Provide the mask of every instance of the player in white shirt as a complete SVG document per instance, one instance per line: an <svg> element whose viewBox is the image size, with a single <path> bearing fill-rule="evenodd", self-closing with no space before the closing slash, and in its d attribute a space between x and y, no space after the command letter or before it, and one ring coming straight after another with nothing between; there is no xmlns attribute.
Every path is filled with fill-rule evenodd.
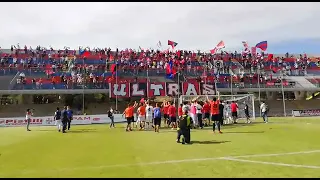
<svg viewBox="0 0 320 180"><path fill-rule="evenodd" d="M143 129L142 125L144 124L142 124L144 121L145 120L144 117L143 118L140 114L140 110L141 104L140 102L140 107L138 107L137 112L137 116L136 127L140 127L140 131L141 130Z"/></svg>
<svg viewBox="0 0 320 180"><path fill-rule="evenodd" d="M198 103L200 102L196 102L196 113L197 117L198 125L201 129L203 128L202 117L202 108L201 104Z"/></svg>
<svg viewBox="0 0 320 180"><path fill-rule="evenodd" d="M187 103L189 102L183 102L182 111L185 112L189 112L191 108L189 104Z"/></svg>
<svg viewBox="0 0 320 180"><path fill-rule="evenodd" d="M232 120L231 113L231 107L228 101L225 102L227 103L223 106L225 106L224 110L224 114L225 118L224 118L226 122L224 123L228 124L231 124Z"/></svg>
<svg viewBox="0 0 320 180"><path fill-rule="evenodd" d="M150 124L154 124L152 123L153 121L153 106L150 105L148 101L146 104L146 129L150 129Z"/></svg>
<svg viewBox="0 0 320 180"><path fill-rule="evenodd" d="M59 108L58 106L54 115L55 125L57 126L58 132L60 132L62 128L61 114L61 110L60 112Z"/></svg>

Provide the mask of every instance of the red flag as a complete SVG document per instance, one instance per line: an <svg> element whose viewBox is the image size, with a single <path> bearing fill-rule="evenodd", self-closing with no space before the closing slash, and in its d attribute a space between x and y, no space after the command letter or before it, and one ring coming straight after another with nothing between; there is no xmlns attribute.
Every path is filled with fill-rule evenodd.
<svg viewBox="0 0 320 180"><path fill-rule="evenodd" d="M211 54L215 54L217 49L218 48L215 48L211 50L210 51Z"/></svg>
<svg viewBox="0 0 320 180"><path fill-rule="evenodd" d="M172 69L172 73L174 76L177 72L175 67L173 67Z"/></svg>
<svg viewBox="0 0 320 180"><path fill-rule="evenodd" d="M110 71L113 73L114 73L116 68L116 64L112 64L110 67Z"/></svg>
<svg viewBox="0 0 320 180"><path fill-rule="evenodd" d="M272 61L273 59L273 54L268 54L268 61Z"/></svg>
<svg viewBox="0 0 320 180"><path fill-rule="evenodd" d="M168 46L169 44L172 48L173 49L179 44L173 41L169 40L168 40Z"/></svg>
<svg viewBox="0 0 320 180"><path fill-rule="evenodd" d="M166 68L166 74L171 74L171 70L169 65L167 65Z"/></svg>
<svg viewBox="0 0 320 180"><path fill-rule="evenodd" d="M278 70L278 68L276 67L272 67L273 74L274 72L275 74Z"/></svg>
<svg viewBox="0 0 320 180"><path fill-rule="evenodd" d="M145 101L145 99L143 98L141 98L140 103L144 103Z"/></svg>
<svg viewBox="0 0 320 180"><path fill-rule="evenodd" d="M88 51L85 51L82 55L83 57L87 57L91 55L92 54Z"/></svg>
<svg viewBox="0 0 320 180"><path fill-rule="evenodd" d="M251 47L251 53L254 57L256 54L256 47Z"/></svg>
<svg viewBox="0 0 320 180"><path fill-rule="evenodd" d="M180 57L181 57L181 51L177 51L177 56Z"/></svg>
<svg viewBox="0 0 320 180"><path fill-rule="evenodd" d="M247 41L242 41L242 43L244 47L245 48L249 48Z"/></svg>
<svg viewBox="0 0 320 180"><path fill-rule="evenodd" d="M221 49L225 47L225 43L222 41L221 41L217 44L216 48L219 49Z"/></svg>

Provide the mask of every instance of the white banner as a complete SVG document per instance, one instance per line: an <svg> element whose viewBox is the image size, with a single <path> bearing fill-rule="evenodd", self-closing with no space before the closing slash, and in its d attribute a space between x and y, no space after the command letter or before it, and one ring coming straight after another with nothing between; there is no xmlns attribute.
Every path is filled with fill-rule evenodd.
<svg viewBox="0 0 320 180"><path fill-rule="evenodd" d="M315 109L311 110L292 110L292 116L295 117L305 117L316 116L320 116L320 109Z"/></svg>
<svg viewBox="0 0 320 180"><path fill-rule="evenodd" d="M77 115L73 116L73 119L71 124L76 125L97 124L102 124L111 123L111 121L107 114L102 114L100 115ZM27 124L27 120L25 120L25 117L9 117L7 118L0 118L0 127L25 126ZM42 117L33 117L31 120L30 124L33 126L54 126L55 124L54 117L52 116L44 116ZM125 122L125 118L123 118L121 114L115 114L114 117L114 121L115 123L120 122Z"/></svg>

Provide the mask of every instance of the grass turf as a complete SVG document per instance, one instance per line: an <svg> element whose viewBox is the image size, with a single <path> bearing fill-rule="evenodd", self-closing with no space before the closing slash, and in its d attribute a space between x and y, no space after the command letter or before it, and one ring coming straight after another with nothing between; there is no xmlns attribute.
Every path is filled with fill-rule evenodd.
<svg viewBox="0 0 320 180"><path fill-rule="evenodd" d="M108 125L89 125L73 126L70 132L63 134L57 132L55 127L31 127L32 132L27 132L24 127L0 128L0 177L320 177L320 149L319 136L320 120L316 118L270 118L270 124L259 123L230 125L223 127L223 134L212 134L211 128L200 130L192 130L191 138L194 144L188 145L176 144L176 131L164 129L158 134L151 131L142 131L124 132L124 124L116 124L117 128L109 129ZM271 154L278 152L278 156L241 157L236 159L251 161L236 161L216 158L224 157L263 154ZM281 154L291 152L308 151L319 150L318 152L303 154ZM290 166L269 163L284 163ZM294 168L292 164L303 166ZM313 168L304 166L314 166Z"/></svg>

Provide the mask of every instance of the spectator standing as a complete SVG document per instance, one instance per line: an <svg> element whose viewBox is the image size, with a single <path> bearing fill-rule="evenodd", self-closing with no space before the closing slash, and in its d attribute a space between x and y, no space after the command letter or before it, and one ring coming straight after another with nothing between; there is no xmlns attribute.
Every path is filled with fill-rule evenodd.
<svg viewBox="0 0 320 180"><path fill-rule="evenodd" d="M107 113L109 118L110 118L111 121L110 128L113 128L111 127L115 128L114 119L114 111L112 107L111 106Z"/></svg>
<svg viewBox="0 0 320 180"><path fill-rule="evenodd" d="M31 131L29 128L31 120L31 119L33 115L32 111L29 109L27 109L26 112L27 128L27 131Z"/></svg>
<svg viewBox="0 0 320 180"><path fill-rule="evenodd" d="M268 112L268 108L267 104L263 101L262 100L260 107L261 115L262 117L264 122L267 123L268 123L268 115L267 117Z"/></svg>
<svg viewBox="0 0 320 180"><path fill-rule="evenodd" d="M68 126L68 130L70 130L71 122L73 119L73 112L71 108L69 107L71 106L67 106L67 110L68 122L67 121Z"/></svg>

